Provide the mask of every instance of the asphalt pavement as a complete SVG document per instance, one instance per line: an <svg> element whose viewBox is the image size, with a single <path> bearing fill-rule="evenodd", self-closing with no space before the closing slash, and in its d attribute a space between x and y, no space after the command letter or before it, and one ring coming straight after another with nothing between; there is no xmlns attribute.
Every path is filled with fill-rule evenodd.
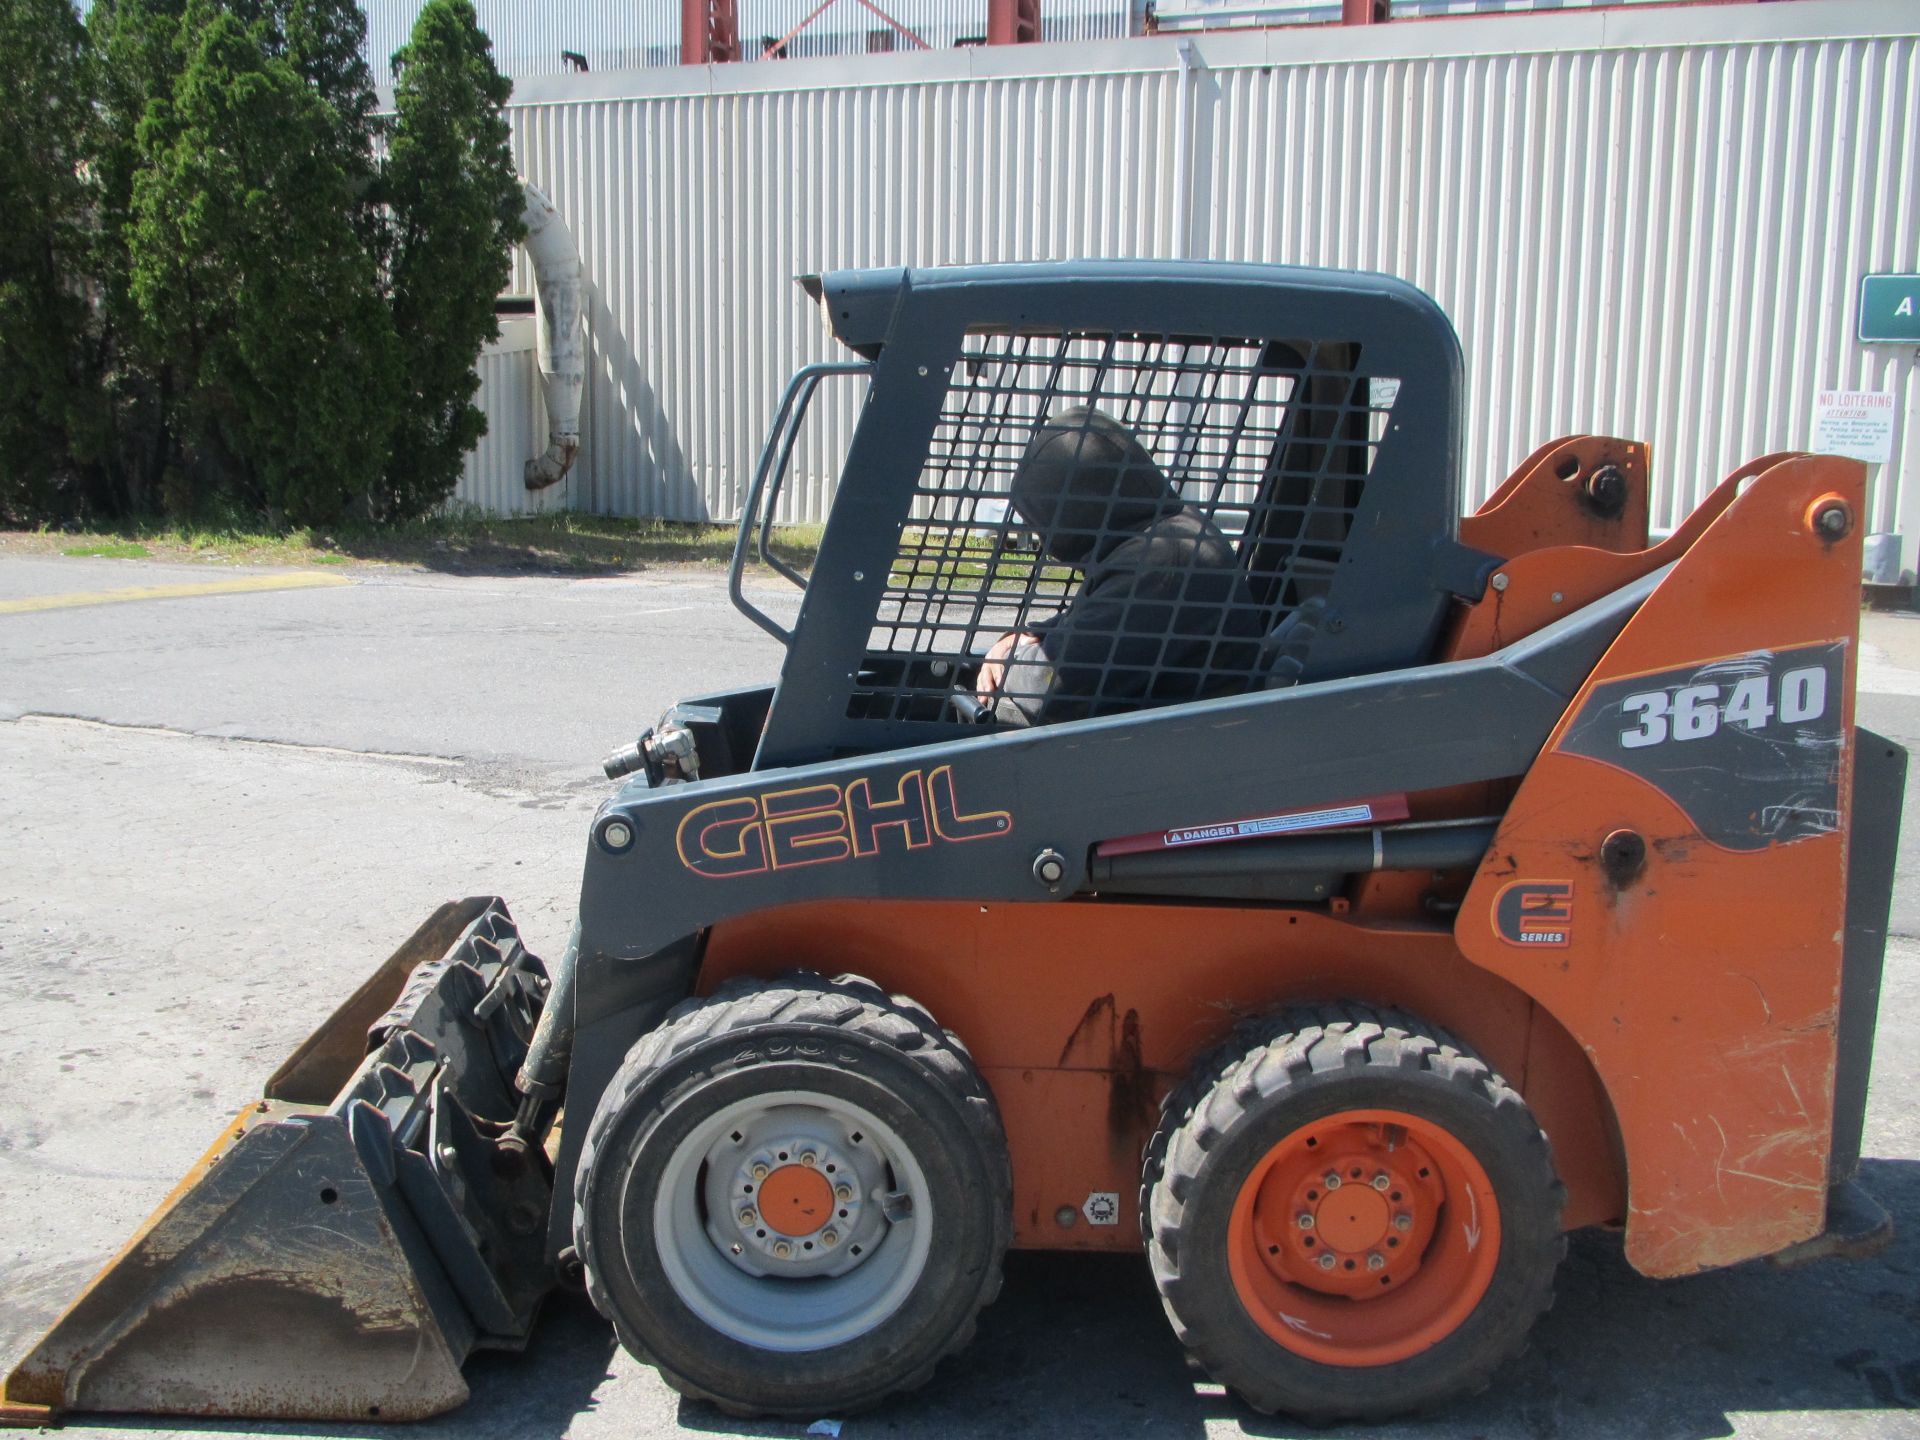
<svg viewBox="0 0 1920 1440"><path fill-rule="evenodd" d="M0 1051L0 1365L9 1367L309 1029L443 897L505 894L535 949L558 949L575 899L587 818L606 790L597 762L683 694L772 678L778 647L727 606L721 577L696 570L577 580L356 568L304 582L277 572L125 561L0 556L0 976L9 1000ZM1674 1283L1638 1278L1608 1234L1577 1235L1554 1309L1490 1392L1425 1419L1353 1430L1371 1438L1920 1436L1920 1079L1906 1037L1920 1021L1920 842L1903 845L1862 1176L1903 1228L1875 1260L1782 1272L1757 1263ZM845 1422L845 1437L1331 1435L1251 1413L1185 1365L1139 1260L1017 1256L974 1345L921 1392ZM583 1302L554 1303L526 1355L481 1355L467 1368L475 1397L455 1415L405 1429L120 1421L67 1432L628 1438L690 1433L799 1436L805 1425L741 1423L679 1398L623 1352ZM1868 616L1862 656L1859 721L1920 750L1920 616ZM756 598L791 615L796 593L770 584Z"/></svg>

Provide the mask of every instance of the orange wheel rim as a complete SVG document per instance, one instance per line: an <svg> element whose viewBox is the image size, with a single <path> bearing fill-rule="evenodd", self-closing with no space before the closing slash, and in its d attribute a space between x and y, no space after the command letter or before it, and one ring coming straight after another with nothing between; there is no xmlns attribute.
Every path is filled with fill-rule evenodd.
<svg viewBox="0 0 1920 1440"><path fill-rule="evenodd" d="M1492 1185L1478 1159L1444 1127L1418 1116L1391 1110L1343 1110L1293 1131L1261 1158L1241 1188L1229 1223L1228 1256L1232 1283L1249 1314L1278 1345L1317 1363L1347 1367L1385 1366L1419 1354L1455 1331L1475 1309L1490 1285L1500 1254L1500 1215Z"/></svg>
<svg viewBox="0 0 1920 1440"><path fill-rule="evenodd" d="M808 1235L820 1229L833 1218L835 1202L832 1186L825 1176L809 1165L787 1164L777 1168L762 1182L757 1208L767 1227L790 1237Z"/></svg>

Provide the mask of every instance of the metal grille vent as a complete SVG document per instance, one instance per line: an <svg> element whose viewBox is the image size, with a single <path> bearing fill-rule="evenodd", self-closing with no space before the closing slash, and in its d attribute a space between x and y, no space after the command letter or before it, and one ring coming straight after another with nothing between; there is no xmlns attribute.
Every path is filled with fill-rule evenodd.
<svg viewBox="0 0 1920 1440"><path fill-rule="evenodd" d="M1017 724L1078 718L1286 683L1333 580L1400 382L1359 373L1359 346L1346 342L1076 332L971 334L954 369L871 632L867 661L847 713L872 720L994 720Z"/></svg>

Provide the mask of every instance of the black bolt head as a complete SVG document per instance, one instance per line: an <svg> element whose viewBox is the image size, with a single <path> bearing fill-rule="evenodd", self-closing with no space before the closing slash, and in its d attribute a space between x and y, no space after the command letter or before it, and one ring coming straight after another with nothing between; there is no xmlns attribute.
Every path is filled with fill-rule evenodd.
<svg viewBox="0 0 1920 1440"><path fill-rule="evenodd" d="M1619 467L1610 464L1600 466L1588 477L1584 489L1589 508L1597 514L1608 519L1616 518L1624 512L1629 490L1627 478Z"/></svg>

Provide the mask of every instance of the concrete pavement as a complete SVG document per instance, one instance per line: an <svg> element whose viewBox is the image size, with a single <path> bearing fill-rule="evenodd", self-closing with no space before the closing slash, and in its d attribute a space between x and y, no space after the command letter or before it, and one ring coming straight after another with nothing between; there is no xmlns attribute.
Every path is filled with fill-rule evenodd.
<svg viewBox="0 0 1920 1440"><path fill-rule="evenodd" d="M605 789L596 762L682 693L772 677L778 648L726 606L721 578L695 571L579 581L360 570L344 585L0 613L0 982L12 1001L0 1042L0 1363L11 1363L307 1031L443 897L465 893L506 894L536 949L557 950L571 914L587 818ZM1920 1017L1920 845L1905 846L1867 1137L1865 1178L1904 1226L1896 1246L1875 1261L1779 1273L1759 1264L1664 1285L1637 1278L1606 1235L1577 1236L1555 1309L1494 1391L1425 1420L1354 1431L1370 1437L1920 1436L1920 1083L1906 1039ZM1186 1368L1139 1262L1015 1256L1005 1297L984 1315L979 1341L921 1393L846 1423L846 1436L1283 1436L1299 1427L1251 1414ZM798 1436L804 1425L738 1423L671 1395L579 1302L557 1302L526 1356L480 1356L469 1369L476 1398L456 1415L402 1432L370 1428L209 1426L179 1433L652 1437L690 1432ZM1920 617L1868 617L1860 721L1920 749ZM0 558L0 600L205 581L205 568L100 560ZM69 1428L68 1434L177 1433L161 1421ZM793 592L767 586L765 602L791 608Z"/></svg>
<svg viewBox="0 0 1920 1440"><path fill-rule="evenodd" d="M634 735L690 687L723 688L771 678L777 671L780 647L726 604L721 575L691 569L606 578L452 577L415 570L357 570L350 586L150 600L0 617L0 706L211 734L572 770L599 780L598 758ZM206 581L206 567L131 561L7 557L0 561L0 599ZM791 619L799 591L772 581L753 587L758 604Z"/></svg>

